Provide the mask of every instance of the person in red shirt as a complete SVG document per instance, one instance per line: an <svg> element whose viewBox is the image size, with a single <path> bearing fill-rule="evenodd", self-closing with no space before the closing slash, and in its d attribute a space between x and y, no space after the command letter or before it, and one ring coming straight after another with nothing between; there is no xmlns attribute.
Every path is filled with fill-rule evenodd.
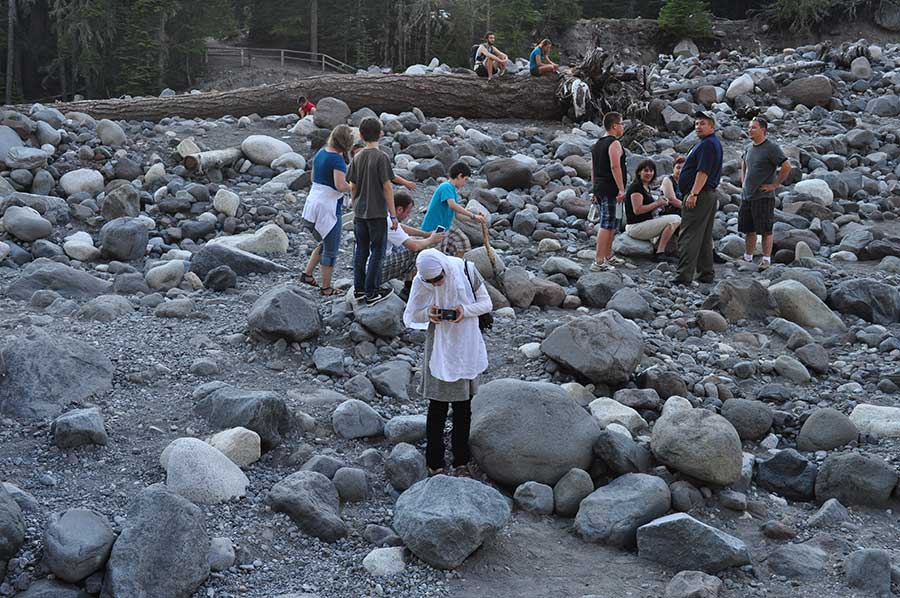
<svg viewBox="0 0 900 598"><path fill-rule="evenodd" d="M299 104L298 112L301 118L311 114L314 114L316 110L316 106L308 100L306 96L300 96L298 100L298 106Z"/></svg>

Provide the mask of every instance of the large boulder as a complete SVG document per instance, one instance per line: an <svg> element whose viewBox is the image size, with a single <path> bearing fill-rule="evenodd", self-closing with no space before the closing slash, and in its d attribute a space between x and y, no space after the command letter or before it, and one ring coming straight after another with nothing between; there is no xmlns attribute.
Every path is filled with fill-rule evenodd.
<svg viewBox="0 0 900 598"><path fill-rule="evenodd" d="M814 486L818 471L818 467L793 449L785 449L778 452L770 458L758 461L756 472L756 481L759 486L790 500L801 501L811 501L814 496Z"/></svg>
<svg viewBox="0 0 900 598"><path fill-rule="evenodd" d="M345 101L332 97L324 97L319 100L316 105L316 111L313 117L315 125L320 128L327 129L332 129L338 125L342 124L346 124L352 112Z"/></svg>
<svg viewBox="0 0 900 598"><path fill-rule="evenodd" d="M392 295L386 299L372 306L365 305L364 302L358 302L353 309L355 321L377 336L392 339L402 334L406 329L403 319L403 314L406 304L398 295Z"/></svg>
<svg viewBox="0 0 900 598"><path fill-rule="evenodd" d="M282 480L272 487L268 495L268 501L273 511L286 513L303 532L328 542L333 542L347 535L347 528L340 515L340 501L338 493L332 481L322 474L314 471L299 471Z"/></svg>
<svg viewBox="0 0 900 598"><path fill-rule="evenodd" d="M364 402L357 399L348 399L339 405L332 414L332 425L335 432L339 437L348 439L368 437L383 434L384 420L374 409Z"/></svg>
<svg viewBox="0 0 900 598"><path fill-rule="evenodd" d="M816 106L823 106L827 107L830 103L834 93L832 84L830 79L823 75L814 75L796 79L782 89L782 95L787 98L794 104L802 104L808 108L812 108Z"/></svg>
<svg viewBox="0 0 900 598"><path fill-rule="evenodd" d="M248 316L248 326L250 330L268 338L284 338L292 342L301 342L319 335L322 325L317 304L305 290L296 285L287 284L273 288L262 295L253 305Z"/></svg>
<svg viewBox="0 0 900 598"><path fill-rule="evenodd" d="M745 319L764 320L768 317L775 315L776 304L765 287L755 280L731 278L721 281L703 304L704 309L717 309L727 319L732 322Z"/></svg>
<svg viewBox="0 0 900 598"><path fill-rule="evenodd" d="M56 334L51 335L41 329L29 329L21 336L10 338L0 351L0 412L12 417L28 419L41 419L58 415L66 405L72 402L81 402L95 394L105 392L112 388L113 365L106 356L90 343Z"/></svg>
<svg viewBox="0 0 900 598"><path fill-rule="evenodd" d="M0 125L0 162L7 163L9 150L15 147L23 147L24 143L17 133L11 128L5 125Z"/></svg>
<svg viewBox="0 0 900 598"><path fill-rule="evenodd" d="M553 485L572 468L589 469L593 459L592 447L601 430L599 424L563 389L553 384L505 379L498 379L481 386L472 404L470 444L473 455L480 466L491 478L502 484L513 487L527 481L536 481L546 484Z"/></svg>
<svg viewBox="0 0 900 598"><path fill-rule="evenodd" d="M783 280L770 286L768 290L770 294L774 299L783 318L808 328L819 328L827 332L841 332L847 329L839 317L820 299L803 284L795 280Z"/></svg>
<svg viewBox="0 0 900 598"><path fill-rule="evenodd" d="M12 235L17 239L22 241L29 242L49 236L52 231L52 224L32 208L28 207L10 206L6 210L2 218L2 223L8 233Z"/></svg>
<svg viewBox="0 0 900 598"><path fill-rule="evenodd" d="M208 243L201 247L199 251L193 255L191 262L191 271L198 275L201 279L205 278L210 271L221 266L227 266L239 276L243 276L253 273L266 273L286 271L287 268L277 263L244 250L222 244Z"/></svg>
<svg viewBox="0 0 900 598"><path fill-rule="evenodd" d="M898 476L894 468L879 457L855 453L829 455L820 469L815 484L815 499L820 504L831 498L835 498L845 506L860 505L880 507L888 503L892 492L897 484Z"/></svg>
<svg viewBox="0 0 900 598"><path fill-rule="evenodd" d="M615 293L624 287L624 283L620 275L612 272L603 272L601 273L589 273L579 278L576 284L579 296L584 304L588 307L604 308Z"/></svg>
<svg viewBox="0 0 900 598"><path fill-rule="evenodd" d="M44 258L40 258L30 263L23 269L22 273L6 290L6 295L12 298L20 300L29 300L36 290L51 290L66 298L83 301L110 293L113 285L108 281L100 279L86 272L61 263Z"/></svg>
<svg viewBox="0 0 900 598"><path fill-rule="evenodd" d="M128 141L125 133L121 126L117 123L108 119L101 119L96 126L96 133L101 142L105 145L112 147L118 147L123 145Z"/></svg>
<svg viewBox="0 0 900 598"><path fill-rule="evenodd" d="M852 428L855 434L857 429L865 434L880 438L900 438L900 407L882 406L867 404L858 404L853 410L847 422ZM857 438L854 433L853 439Z"/></svg>
<svg viewBox="0 0 900 598"><path fill-rule="evenodd" d="M286 435L290 434L292 427L292 419L286 403L277 393L270 391L253 391L245 390L220 383L211 383L195 391L194 398L199 400L194 409L198 414L206 419L213 428L227 429L240 426L253 431L259 435L262 449L266 451L278 446Z"/></svg>
<svg viewBox="0 0 900 598"><path fill-rule="evenodd" d="M884 325L889 325L900 321L900 292L895 285L885 283L869 278L855 278L845 281L832 288L828 300L828 305L839 312L856 316L871 322Z"/></svg>
<svg viewBox="0 0 900 598"><path fill-rule="evenodd" d="M104 577L103 596L110 598L131 598L138 596L149 598L189 598L204 582L209 574L209 560L210 541L205 528L205 519L202 509L159 484L145 489L132 501L120 535L113 546Z"/></svg>
<svg viewBox="0 0 900 598"><path fill-rule="evenodd" d="M733 567L750 564L750 553L745 543L737 538L703 523L684 513L678 513L662 517L638 528L637 533L638 556L652 560L678 571L693 570L701 570L711 574Z"/></svg>
<svg viewBox="0 0 900 598"><path fill-rule="evenodd" d="M639 473L630 473L617 478L608 484L597 489L582 501L575 519L575 528L581 537L587 541L627 548L633 547L636 542L636 532L639 527L664 515L669 511L671 499L669 488L662 478Z"/></svg>
<svg viewBox="0 0 900 598"><path fill-rule="evenodd" d="M270 223L253 232L238 235L218 237L208 242L213 245L223 245L248 252L257 255L265 256L282 255L286 253L289 247L289 240L283 229L276 224Z"/></svg>
<svg viewBox="0 0 900 598"><path fill-rule="evenodd" d="M488 184L490 188L500 187L509 191L517 189L530 189L532 182L532 174L528 166L519 161L512 158L503 158L487 163L482 169L482 173L486 175Z"/></svg>
<svg viewBox="0 0 900 598"><path fill-rule="evenodd" d="M172 491L197 504L217 504L238 497L244 496L249 480L236 464L220 451L209 444L195 438L179 438L168 445L160 457L160 463L166 471L166 484Z"/></svg>
<svg viewBox="0 0 900 598"><path fill-rule="evenodd" d="M505 498L496 490L475 480L440 475L417 482L399 497L394 507L393 527L404 543L417 557L436 568L451 569L457 567L485 541L505 525L510 516L510 508Z"/></svg>
<svg viewBox="0 0 900 598"><path fill-rule="evenodd" d="M632 321L626 319L615 310L607 310L595 316L579 318L556 328L541 344L541 351L551 359L597 384L620 385L628 381L643 356L644 344L641 329Z"/></svg>
<svg viewBox="0 0 900 598"><path fill-rule="evenodd" d="M91 195L95 195L103 190L104 186L104 178L101 172L92 169L82 168L64 174L60 179L59 184L66 196L70 196L79 193L87 193Z"/></svg>
<svg viewBox="0 0 900 598"><path fill-rule="evenodd" d="M741 442L737 431L725 418L706 409L675 409L665 411L654 426L651 441L651 449L659 461L676 470L706 482L723 486L735 482L741 475L742 455Z"/></svg>
<svg viewBox="0 0 900 598"><path fill-rule="evenodd" d="M5 563L15 556L24 543L26 530L24 517L21 508L6 489L0 484L0 563Z"/></svg>
<svg viewBox="0 0 900 598"><path fill-rule="evenodd" d="M874 16L875 22L880 26L890 31L896 32L900 31L900 3L893 0L882 0L879 4Z"/></svg>
<svg viewBox="0 0 900 598"><path fill-rule="evenodd" d="M17 593L15 598L91 598L91 595L81 589L77 586L50 579L41 579L30 585L26 591Z"/></svg>
<svg viewBox="0 0 900 598"><path fill-rule="evenodd" d="M52 516L43 536L45 561L56 577L70 583L77 583L102 568L108 558L116 537L107 519L96 512L87 509L75 508Z"/></svg>
<svg viewBox="0 0 900 598"><path fill-rule="evenodd" d="M143 221L137 218L121 217L106 223L100 230L100 237L101 249L104 255L111 259L123 261L130 261L142 258L145 254L149 238L149 232Z"/></svg>
<svg viewBox="0 0 900 598"><path fill-rule="evenodd" d="M293 151L290 145L285 142L266 135L250 135L241 144L241 150L252 163L268 167L275 160L280 157Z"/></svg>
<svg viewBox="0 0 900 598"><path fill-rule="evenodd" d="M812 452L822 450L827 451L844 446L857 439L859 435L856 422L842 413L832 408L820 408L812 412L803 424L797 438L797 445L799 450ZM862 407L869 407L866 405L858 405L853 413ZM864 428L863 433L871 433L871 431Z"/></svg>

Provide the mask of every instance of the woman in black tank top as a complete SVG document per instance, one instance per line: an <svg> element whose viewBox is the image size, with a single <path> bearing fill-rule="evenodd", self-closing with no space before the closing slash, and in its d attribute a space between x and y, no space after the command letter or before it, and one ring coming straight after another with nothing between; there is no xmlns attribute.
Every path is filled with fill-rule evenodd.
<svg viewBox="0 0 900 598"><path fill-rule="evenodd" d="M625 207L627 220L626 234L638 240L651 241L659 240L656 246L656 254L663 254L671 239L681 222L680 216L661 214L668 202L664 196L655 200L650 190L652 184L656 177L656 166L652 160L643 160L637 166L634 181L626 192Z"/></svg>

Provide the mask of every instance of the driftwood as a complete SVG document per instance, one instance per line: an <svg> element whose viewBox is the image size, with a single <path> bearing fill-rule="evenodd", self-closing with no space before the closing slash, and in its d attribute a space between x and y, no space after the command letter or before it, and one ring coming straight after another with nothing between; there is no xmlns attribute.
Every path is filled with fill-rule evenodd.
<svg viewBox="0 0 900 598"><path fill-rule="evenodd" d="M597 115L612 111L617 111L630 118L640 118L645 114L650 97L649 82L646 67L634 67L626 68L619 64L612 55L599 48L594 48L581 63L564 73L557 89L557 96L573 120L591 120Z"/></svg>
<svg viewBox="0 0 900 598"><path fill-rule="evenodd" d="M184 157L184 165L190 170L196 172L206 172L212 169L220 169L231 165L243 156L242 150L238 147L208 151L195 154L191 154Z"/></svg>

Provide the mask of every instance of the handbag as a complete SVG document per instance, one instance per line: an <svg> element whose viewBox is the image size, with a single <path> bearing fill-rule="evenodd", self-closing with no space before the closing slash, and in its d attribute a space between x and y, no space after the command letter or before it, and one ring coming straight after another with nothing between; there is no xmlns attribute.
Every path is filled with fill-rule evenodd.
<svg viewBox="0 0 900 598"><path fill-rule="evenodd" d="M492 328L494 321L492 313L488 312L489 313L482 314L478 316L479 326L480 331L484 331ZM473 293L473 298L475 295L475 289L468 268L469 261L464 261L464 268L466 276Z"/></svg>

